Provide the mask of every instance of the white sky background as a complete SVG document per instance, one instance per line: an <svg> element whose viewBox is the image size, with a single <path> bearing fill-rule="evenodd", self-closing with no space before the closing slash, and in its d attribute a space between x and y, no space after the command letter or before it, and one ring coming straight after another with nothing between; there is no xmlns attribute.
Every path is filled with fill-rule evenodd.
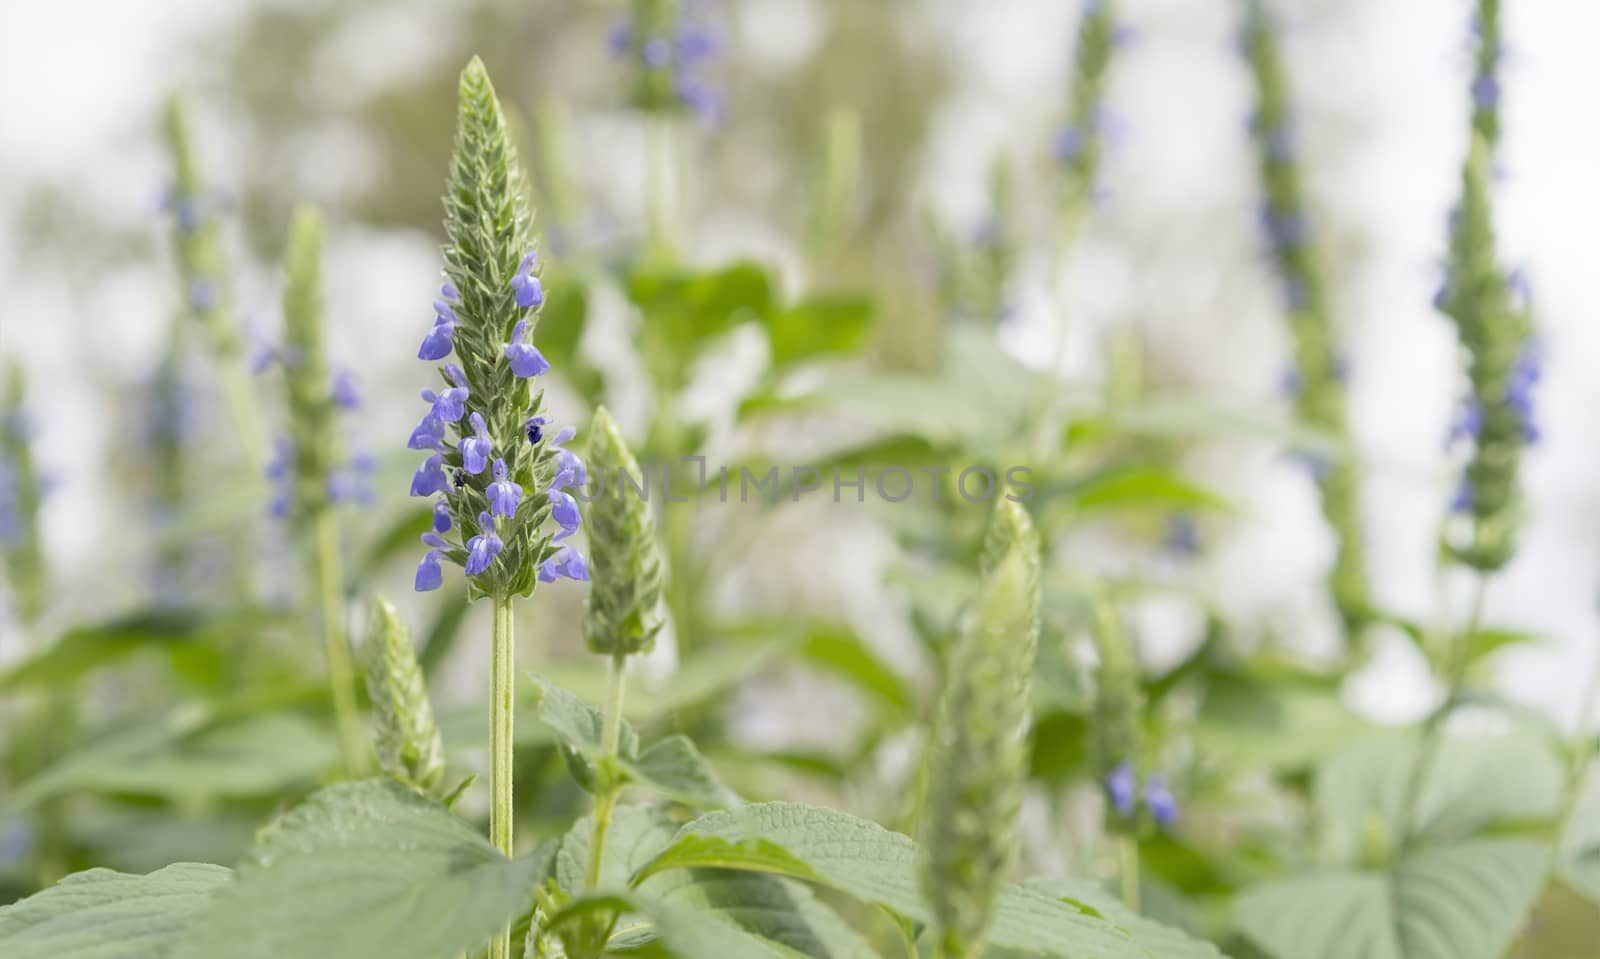
<svg viewBox="0 0 1600 959"><path fill-rule="evenodd" d="M1433 606L1433 532L1454 478L1440 454L1445 425L1461 386L1449 324L1429 309L1465 136L1467 0L1352 0L1330 15L1330 2L1270 3L1283 16L1320 230L1348 254L1335 294L1354 368L1354 428L1374 467L1366 488L1369 564L1380 598L1399 611L1425 617ZM33 397L45 423L40 456L65 482L48 518L53 558L66 569L92 555L109 521L96 494L115 481L103 473L107 399L87 369L131 379L154 363L172 286L160 269L105 272L82 262L72 276L22 274L13 214L35 177L75 184L115 223L149 217L164 171L153 119L199 28L231 5L171 0L0 0L0 313L0 353L23 355L51 395ZM1076 264L1067 298L1074 326L1071 368L1093 374L1099 333L1112 323L1138 322L1163 373L1244 403L1270 403L1287 348L1266 271L1254 267L1256 195L1242 130L1251 95L1233 44L1235 4L1224 0L1124 0L1120 7L1138 39L1116 64L1110 105L1124 129L1107 163L1112 200ZM1507 130L1499 208L1506 262L1525 265L1534 285L1547 366L1538 409L1546 440L1528 459L1523 481L1533 510L1517 561L1491 589L1488 620L1548 634L1547 646L1505 656L1500 681L1514 696L1569 715L1596 649L1600 579L1600 378L1593 226L1600 211L1600 131L1584 94L1600 88L1600 5L1563 0L1508 0ZM960 67L959 89L935 127L920 190L955 223L976 221L996 149L1030 150L1050 131L1067 67L1077 3L1063 0L929 0L920 16ZM1196 458L1195 470L1250 505L1247 517L1209 561L1204 574L1233 610L1319 626L1317 573L1328 548L1309 483L1280 460L1234 454ZM436 264L427 236L362 234L335 226L332 298L357 322L351 340L426 304ZM751 0L740 41L791 58L796 38L817 38L809 0ZM1420 666L1398 643L1352 695L1378 716L1415 714ZM1028 263L1021 321L1009 344L1026 357L1046 351L1055 311L1039 263ZM384 380L407 356L366 349L363 381ZM376 72L394 63L384 46L347 45ZM718 249L773 241L736 232L715 238ZM370 436L405 433L409 407Z"/></svg>

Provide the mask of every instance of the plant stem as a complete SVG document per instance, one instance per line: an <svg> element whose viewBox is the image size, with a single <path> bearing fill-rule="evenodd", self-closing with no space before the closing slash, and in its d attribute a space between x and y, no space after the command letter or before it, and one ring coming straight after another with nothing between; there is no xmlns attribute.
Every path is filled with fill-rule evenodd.
<svg viewBox="0 0 1600 959"><path fill-rule="evenodd" d="M490 830L492 843L509 858L514 852L513 829L514 639L511 596L495 596L493 611L490 771L491 806ZM511 959L511 933L508 925L491 944L490 959Z"/></svg>
<svg viewBox="0 0 1600 959"><path fill-rule="evenodd" d="M598 791L595 801L593 832L585 884L586 891L596 889L600 882L605 844L619 787L609 763L618 756L625 685L626 653L616 653L610 658L602 740L602 752Z"/></svg>
<svg viewBox="0 0 1600 959"><path fill-rule="evenodd" d="M343 629L344 607L337 521L332 509L323 509L315 519L317 542L317 574L320 586L321 617L329 684L345 765L350 775L358 777L365 773L365 742L360 725L354 693L354 675L349 648Z"/></svg>
<svg viewBox="0 0 1600 959"><path fill-rule="evenodd" d="M1140 860L1137 840L1131 836L1124 835L1119 838L1121 894L1123 905L1129 911L1135 914L1140 913L1140 895L1139 884Z"/></svg>
<svg viewBox="0 0 1600 959"><path fill-rule="evenodd" d="M221 356L219 362L224 398L247 464L253 476L261 477L266 464L266 437L250 380L250 374L243 361L238 356Z"/></svg>
<svg viewBox="0 0 1600 959"><path fill-rule="evenodd" d="M1446 681L1446 696L1443 702L1427 716L1422 725L1417 753L1407 781L1398 841L1402 847L1409 845L1419 812L1424 788L1442 742L1441 728L1444 721L1459 703L1465 685L1466 673L1471 661L1471 639L1478 631L1482 618L1488 583L1488 575L1479 572L1475 580L1469 615L1462 630L1453 635L1443 653L1443 669Z"/></svg>

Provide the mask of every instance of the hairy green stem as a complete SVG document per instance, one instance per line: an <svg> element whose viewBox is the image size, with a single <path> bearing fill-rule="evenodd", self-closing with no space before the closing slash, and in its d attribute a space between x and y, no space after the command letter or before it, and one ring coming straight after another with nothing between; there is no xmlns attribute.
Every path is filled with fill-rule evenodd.
<svg viewBox="0 0 1600 959"><path fill-rule="evenodd" d="M1479 572L1475 579L1470 611L1463 629L1452 636L1442 655L1446 689L1445 700L1424 719L1417 752L1408 777L1400 823L1399 843L1408 845L1419 814L1425 785L1442 743L1442 724L1459 703L1464 690L1467 670L1470 665L1471 637L1477 633L1481 623L1488 583L1488 576Z"/></svg>
<svg viewBox="0 0 1600 959"><path fill-rule="evenodd" d="M351 776L358 777L365 773L366 745L359 721L354 692L354 672L348 643L344 634L344 605L337 521L331 509L323 509L315 519L317 543L316 552L317 578L319 582L322 628L329 686L346 769Z"/></svg>
<svg viewBox="0 0 1600 959"><path fill-rule="evenodd" d="M493 611L490 776L491 804L490 829L492 843L509 858L514 852L513 829L514 643L512 604L511 596L495 596ZM511 933L508 925L491 944L490 959L511 959Z"/></svg>
<svg viewBox="0 0 1600 959"><path fill-rule="evenodd" d="M1131 836L1125 835L1119 838L1121 896L1124 907L1130 912L1136 914L1140 913L1140 859L1137 839Z"/></svg>
<svg viewBox="0 0 1600 959"><path fill-rule="evenodd" d="M609 660L607 692L605 707L602 746L602 768L595 802L593 831L585 885L586 890L596 889L600 882L606 836L609 828L619 787L609 762L618 756L625 685L626 653L616 653Z"/></svg>

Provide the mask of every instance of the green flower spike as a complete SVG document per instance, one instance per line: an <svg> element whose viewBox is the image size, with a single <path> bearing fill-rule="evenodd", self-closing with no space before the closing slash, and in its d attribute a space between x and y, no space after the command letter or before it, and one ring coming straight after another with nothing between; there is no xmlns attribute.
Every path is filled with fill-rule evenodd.
<svg viewBox="0 0 1600 959"><path fill-rule="evenodd" d="M1015 850L1015 826L1021 807L1028 766L1028 727L1031 714L1031 685L1039 628L1039 542L1023 506L1001 497L986 542L980 592L946 664L946 679L927 759L923 886L933 911L937 947L944 959L966 959L978 956Z"/></svg>

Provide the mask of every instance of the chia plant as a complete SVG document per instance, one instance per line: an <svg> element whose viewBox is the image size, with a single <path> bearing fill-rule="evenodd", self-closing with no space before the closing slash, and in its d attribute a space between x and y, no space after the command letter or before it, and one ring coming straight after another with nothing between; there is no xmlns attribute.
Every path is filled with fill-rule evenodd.
<svg viewBox="0 0 1600 959"><path fill-rule="evenodd" d="M25 409L27 387L23 367L14 360L6 364L4 382L0 386L0 556L20 622L26 626L34 624L44 612L47 600L48 576L40 530L40 507L44 494L44 487L33 457L29 416Z"/></svg>
<svg viewBox="0 0 1600 959"><path fill-rule="evenodd" d="M978 956L1015 852L1015 831L1028 770L1031 687L1039 630L1039 539L1023 506L1000 496L986 539L980 592L945 666L946 678L928 752L923 820L926 826L922 883L934 919L936 955L949 959Z"/></svg>
<svg viewBox="0 0 1600 959"><path fill-rule="evenodd" d="M232 318L228 272L220 244L221 215L229 208L226 195L204 184L194 150L187 107L181 94L174 93L166 101L165 131L173 165L173 181L166 197L166 208L172 219L172 245L183 312L202 332L218 365L226 404L248 466L259 472L268 457L265 433L243 354L242 338Z"/></svg>
<svg viewBox="0 0 1600 959"><path fill-rule="evenodd" d="M1474 27L1478 45L1471 91L1471 143L1462 169L1460 200L1451 215L1445 281L1436 298L1436 305L1454 323L1466 360L1469 395L1451 438L1470 446L1470 455L1451 507L1470 521L1467 535L1451 540L1446 547L1454 560L1486 574L1502 568L1511 558L1523 513L1516 482L1523 449L1540 438L1534 407L1534 390L1541 376L1541 356L1535 339L1527 286L1518 273L1502 269L1497 250L1492 191L1496 144L1501 126L1499 65L1501 54L1500 8L1497 0L1483 0L1477 5Z"/></svg>
<svg viewBox="0 0 1600 959"><path fill-rule="evenodd" d="M706 77L706 71L722 53L723 39L711 0L630 0L629 12L614 23L607 39L611 55L627 61L632 68L629 102L634 108L649 112L669 112L688 111L709 123L719 120L723 109L722 96Z"/></svg>
<svg viewBox="0 0 1600 959"><path fill-rule="evenodd" d="M356 774L365 768L365 749L355 696L355 675L344 625L344 586L336 502L362 498L363 474L371 469L364 457L349 457L339 436L338 413L360 405L348 376L330 374L325 356L323 291L321 275L322 231L320 216L311 207L300 207L292 216L285 256L286 284L283 300L285 331L281 357L287 394L288 434L278 439L276 456L265 472L278 489L269 508L274 515L287 521L302 543L307 583L315 583L331 695L347 767Z"/></svg>
<svg viewBox="0 0 1600 959"><path fill-rule="evenodd" d="M1269 252L1282 287L1286 318L1294 347L1293 374L1286 379L1300 419L1337 437L1348 437L1346 386L1347 370L1338 350L1331 306L1303 188L1288 78L1273 25L1260 0L1246 0L1241 46L1252 74L1257 102L1249 126L1256 150L1258 173L1264 197L1259 215ZM1372 615L1365 565L1359 475L1349 455L1329 460L1316 458L1311 465L1319 490L1323 513L1336 539L1335 559L1327 583L1347 635L1353 642Z"/></svg>
<svg viewBox="0 0 1600 959"><path fill-rule="evenodd" d="M561 445L576 435L570 427L555 432L543 412L543 391L534 385L550 365L532 342L545 296L538 274L527 179L486 69L475 57L460 75L458 123L445 197L445 281L434 304L435 319L419 350L419 359L436 362L455 356L438 368L442 388L421 393L429 408L406 445L429 454L412 479L411 496L435 497L432 529L422 537L429 549L417 567L415 588L422 592L442 586L444 561L464 568L469 599L489 598L493 606L490 774L492 842L508 856L513 850L512 796L513 714L513 600L532 595L539 582L588 579L587 561L566 539L577 532L582 518L569 489L580 484L581 461ZM493 959L510 957L509 929L494 941Z"/></svg>
<svg viewBox="0 0 1600 959"><path fill-rule="evenodd" d="M1102 164L1109 118L1104 103L1110 68L1117 50L1126 43L1130 32L1118 22L1113 0L1089 0L1079 20L1065 123L1058 129L1053 142L1053 153L1062 173L1061 206L1063 211L1064 237L1069 243L1093 197Z"/></svg>

